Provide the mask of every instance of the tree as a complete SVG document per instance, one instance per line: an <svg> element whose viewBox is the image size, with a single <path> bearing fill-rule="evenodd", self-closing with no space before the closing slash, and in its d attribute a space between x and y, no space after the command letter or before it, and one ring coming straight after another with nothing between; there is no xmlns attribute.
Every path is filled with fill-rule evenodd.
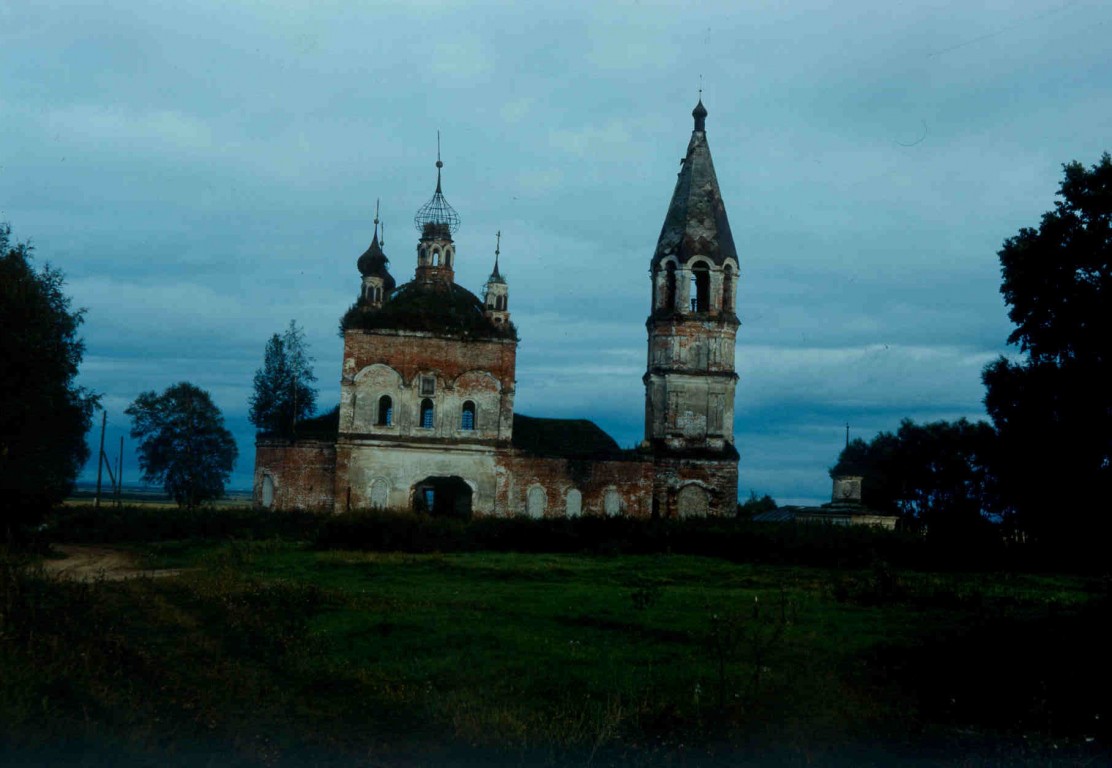
<svg viewBox="0 0 1112 768"><path fill-rule="evenodd" d="M160 396L153 391L142 393L125 411L132 419L131 437L139 441L139 455L143 481L161 484L178 505L189 509L222 496L238 453L232 434L225 428L223 417L207 392L186 381L167 388Z"/></svg>
<svg viewBox="0 0 1112 768"><path fill-rule="evenodd" d="M749 519L758 514L775 510L778 506L776 502L770 495L766 494L762 497L758 497L755 491L751 490L748 499L743 503L739 503L737 507L737 517L745 519Z"/></svg>
<svg viewBox="0 0 1112 768"><path fill-rule="evenodd" d="M931 538L956 541L984 528L984 513L991 510L989 466L995 449L995 434L990 424L962 419L955 422L939 421L920 425L905 419L896 433L881 432L869 444L859 439L852 441L842 452L837 463L830 471L831 476L858 475L863 476L862 493L864 506L880 511L900 514L913 523L925 525Z"/></svg>
<svg viewBox="0 0 1112 768"><path fill-rule="evenodd" d="M303 332L292 319L284 334L274 334L266 344L263 367L257 370L254 377L254 392L249 402L250 406L249 420L262 432L282 436L294 435L298 421L313 415L316 409L317 390L310 385L317 380L311 366L312 358L308 356Z"/></svg>
<svg viewBox="0 0 1112 768"><path fill-rule="evenodd" d="M85 439L99 397L74 384L85 346L77 331L83 320L83 310L72 310L70 298L63 292L64 276L48 265L37 271L30 265L32 247L25 243L10 245L10 225L0 223L0 357L3 372L0 376L0 491L4 498L4 527L10 539L14 528L36 523L50 506L68 495L76 475L90 454Z"/></svg>
<svg viewBox="0 0 1112 768"><path fill-rule="evenodd" d="M1024 228L1005 241L999 253L1002 271L1002 293L1016 327L1008 339L1026 356L1018 362L1001 357L984 369L985 404L1002 441L997 470L1001 503L1027 534L1043 541L1093 540L1108 531L1109 523L1103 509L1112 491L1112 159L1107 152L1090 170L1075 161L1066 165L1054 209L1043 215L1038 229Z"/></svg>

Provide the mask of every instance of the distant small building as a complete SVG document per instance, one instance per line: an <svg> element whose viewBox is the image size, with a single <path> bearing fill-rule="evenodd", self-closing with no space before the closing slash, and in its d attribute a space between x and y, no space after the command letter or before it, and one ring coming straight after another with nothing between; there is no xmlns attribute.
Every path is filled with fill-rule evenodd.
<svg viewBox="0 0 1112 768"><path fill-rule="evenodd" d="M863 478L858 476L838 476L833 479L832 501L818 507L796 506L783 506L771 511L754 515L752 519L757 522L786 522L819 523L831 525L863 525L880 527L891 530L895 528L898 517L894 515L881 513L867 509L863 504L861 494Z"/></svg>

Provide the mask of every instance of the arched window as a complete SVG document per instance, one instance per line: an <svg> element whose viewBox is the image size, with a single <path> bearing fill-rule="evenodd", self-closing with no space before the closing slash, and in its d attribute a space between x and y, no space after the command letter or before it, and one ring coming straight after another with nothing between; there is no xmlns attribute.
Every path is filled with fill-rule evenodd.
<svg viewBox="0 0 1112 768"><path fill-rule="evenodd" d="M607 516L612 517L619 516L621 509L621 499L617 489L611 488L604 493L604 511Z"/></svg>
<svg viewBox="0 0 1112 768"><path fill-rule="evenodd" d="M476 407L473 401L467 401L463 404L461 416L461 429L465 431L470 431L476 429Z"/></svg>
<svg viewBox="0 0 1112 768"><path fill-rule="evenodd" d="M392 399L389 395L384 395L379 398L378 404L376 424L380 426L392 426Z"/></svg>
<svg viewBox="0 0 1112 768"><path fill-rule="evenodd" d="M577 517L581 514L582 502L582 494L578 489L572 488L567 493L566 498L565 515L570 518Z"/></svg>
<svg viewBox="0 0 1112 768"><path fill-rule="evenodd" d="M388 504L389 492L389 482L384 479L376 479L372 481L370 489L370 500L372 508L381 510L386 508Z"/></svg>
<svg viewBox="0 0 1112 768"><path fill-rule="evenodd" d="M734 307L734 279L731 267L727 265L724 270L723 279L723 296L721 305L724 310L729 311L733 311Z"/></svg>
<svg viewBox="0 0 1112 768"><path fill-rule="evenodd" d="M438 249L434 249L432 253L433 262L433 266L440 266L440 253Z"/></svg>
<svg viewBox="0 0 1112 768"><path fill-rule="evenodd" d="M263 507L268 509L272 507L274 503L274 495L275 487L273 477L268 474L263 476L261 492L261 502Z"/></svg>
<svg viewBox="0 0 1112 768"><path fill-rule="evenodd" d="M705 264L698 264L692 268L691 297L691 311L696 312L706 312L710 310L710 277L709 272Z"/></svg>
<svg viewBox="0 0 1112 768"><path fill-rule="evenodd" d="M427 264L428 260L428 251L424 246L420 246L418 250L418 259L419 265L423 265Z"/></svg>
<svg viewBox="0 0 1112 768"><path fill-rule="evenodd" d="M544 516L547 504L546 493L543 487L539 485L534 485L527 491L527 501L526 514L532 518L540 518Z"/></svg>
<svg viewBox="0 0 1112 768"><path fill-rule="evenodd" d="M432 400L427 398L421 401L420 414L420 427L427 429L432 429L434 425L434 408Z"/></svg>
<svg viewBox="0 0 1112 768"><path fill-rule="evenodd" d="M676 265L673 263L668 263L666 270L664 303L663 308L673 310L676 308Z"/></svg>

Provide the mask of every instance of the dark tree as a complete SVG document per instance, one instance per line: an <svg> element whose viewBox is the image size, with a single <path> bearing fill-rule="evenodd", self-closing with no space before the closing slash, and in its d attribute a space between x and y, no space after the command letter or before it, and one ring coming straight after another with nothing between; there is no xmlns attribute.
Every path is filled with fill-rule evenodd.
<svg viewBox="0 0 1112 768"><path fill-rule="evenodd" d="M254 377L254 392L250 400L249 420L262 432L274 435L287 436L296 434L297 423L315 413L317 390L311 385L316 379L311 366L312 358L308 356L303 331L291 320L288 328L282 335L274 334L266 344L263 367L257 370Z"/></svg>
<svg viewBox="0 0 1112 768"><path fill-rule="evenodd" d="M954 540L981 532L984 526L984 513L991 509L989 464L995 448L995 434L989 424L962 419L955 422L939 421L920 425L905 419L896 434L881 432L869 444L858 438L844 449L837 464L830 470L831 476L858 475L863 477L862 493L865 506L879 511L902 514L910 523L926 526L930 537L940 540Z"/></svg>
<svg viewBox="0 0 1112 768"><path fill-rule="evenodd" d="M160 396L152 391L141 394L125 411L132 419L131 437L139 441L139 456L144 482L161 484L178 505L190 509L211 500L221 498L238 454L232 434L225 428L223 417L207 392L186 381L167 388Z"/></svg>
<svg viewBox="0 0 1112 768"><path fill-rule="evenodd" d="M1026 356L1017 362L1002 357L984 369L983 379L987 389L984 402L1002 441L997 471L1001 503L1027 534L1044 541L1091 540L1109 529L1105 507L1112 492L1112 158L1106 153L1090 170L1075 162L1066 165L1055 208L1043 215L1038 229L1025 228L1004 242L999 254L1002 270L1002 293L1016 328L1007 340Z"/></svg>
<svg viewBox="0 0 1112 768"><path fill-rule="evenodd" d="M737 511L738 518L748 519L758 514L775 510L778 506L775 500L768 494L758 497L755 491L751 490L748 499L744 502L738 504Z"/></svg>
<svg viewBox="0 0 1112 768"><path fill-rule="evenodd" d="M36 523L50 506L64 498L89 454L85 439L98 398L74 383L85 347L77 332L83 318L83 310L72 310L70 300L63 291L63 274L47 265L37 272L30 264L32 248L27 244L10 245L10 226L0 223L0 492L3 496L3 529L9 538L15 528Z"/></svg>

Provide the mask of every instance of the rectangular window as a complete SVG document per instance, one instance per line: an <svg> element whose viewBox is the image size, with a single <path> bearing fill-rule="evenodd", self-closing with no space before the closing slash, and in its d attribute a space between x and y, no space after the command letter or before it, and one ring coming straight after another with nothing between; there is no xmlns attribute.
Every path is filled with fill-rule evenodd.
<svg viewBox="0 0 1112 768"><path fill-rule="evenodd" d="M435 389L436 381L434 376L421 376L420 381L420 396L430 396L435 394Z"/></svg>

